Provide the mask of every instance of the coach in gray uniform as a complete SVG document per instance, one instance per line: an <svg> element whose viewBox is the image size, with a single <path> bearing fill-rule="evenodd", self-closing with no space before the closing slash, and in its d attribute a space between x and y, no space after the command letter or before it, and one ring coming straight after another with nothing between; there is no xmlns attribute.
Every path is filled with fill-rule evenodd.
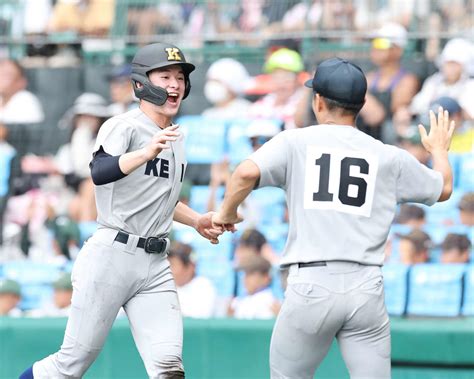
<svg viewBox="0 0 474 379"><path fill-rule="evenodd" d="M100 129L91 166L92 177L95 183L99 229L86 243L79 254L72 273L73 290L72 305L63 343L59 352L37 362L22 374L21 378L51 379L55 378L80 378L91 365L99 353L119 310L123 307L129 319L133 336L150 378L184 378L182 359L182 318L174 282L167 257L169 243L168 236L173 220L192 226L204 237L215 243L223 228L212 228L211 214L200 215L178 201L186 165L183 139L178 126L172 123L172 118L177 114L181 101L188 96L191 87L189 76L195 67L186 61L180 49L172 45L157 43L140 48L132 62L132 79L136 96L141 99L140 107L108 120Z"/></svg>
<svg viewBox="0 0 474 379"><path fill-rule="evenodd" d="M437 118L431 113L431 128L429 134L420 126L424 146L432 155L433 171L422 165L406 151L382 143L356 129L355 119L365 100L367 85L365 76L360 68L349 62L336 58L323 61L318 67L313 79L306 84L314 90L313 108L319 124L302 129L281 132L237 168L231 178L221 210L212 220L218 225L233 224L242 220L235 210L254 187L277 186L286 189L290 224L288 238L281 264L289 267L288 286L284 302L273 331L270 353L271 378L312 378L336 336L343 357L352 378L390 378L390 342L389 321L384 302L381 266L384 260L384 247L397 203L418 202L430 205L436 202L448 199L452 191L452 175L448 160L448 150L454 126L449 124L447 112L440 111Z"/></svg>

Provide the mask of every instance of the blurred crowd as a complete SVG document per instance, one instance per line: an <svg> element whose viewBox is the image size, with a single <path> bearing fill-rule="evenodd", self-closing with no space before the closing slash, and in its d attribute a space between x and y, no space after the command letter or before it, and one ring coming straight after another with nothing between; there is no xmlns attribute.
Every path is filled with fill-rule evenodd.
<svg viewBox="0 0 474 379"><path fill-rule="evenodd" d="M34 156L23 151L21 138L13 138L17 124L39 124L45 117L40 98L30 91L23 67L15 60L3 59L0 65L0 315L25 315L33 317L67 315L72 290L70 270L80 248L97 227L93 184L89 173L89 163L98 131L106 119L138 106L130 80L131 68L127 64L114 67L108 77L110 101L97 93L86 92L77 97L69 109L65 109L57 130L67 130L68 139L53 156ZM455 194L447 203L429 208L408 204L400 206L386 249L386 263L416 265L430 262L444 265L472 263L474 215L474 44L466 39L454 38L446 42L434 60L436 71L428 77L420 77L402 64L402 56L409 41L406 27L423 12L445 12L449 3L439 2L437 9L431 9L428 2L388 2L381 14L389 13L390 7L398 4L397 12L391 14L399 22L387 21L372 33L367 100L358 120L358 127L375 138L408 150L422 163L431 166L430 157L423 148L417 126L420 122L429 127L428 111L444 107L457 124L450 152L455 173ZM302 86L314 67L306 67L301 55L292 45L269 48L261 74L251 76L244 63L231 58L218 59L208 67L203 88L193 88L194 96L204 95L209 105L197 118L202 136L206 137L206 125L234 125L226 133L238 133L241 145L229 146L225 153L208 163L190 160L180 200L205 211L218 209L229 175L240 160L283 130L310 126L317 123L311 108L312 91ZM238 232L211 249L188 237L182 227L176 226L169 257L184 315L190 317L272 318L278 313L287 275L278 269L278 261L283 249L288 218L283 196L263 193L247 199L240 210L245 219ZM357 27L368 16L345 1L274 2L244 1L234 4L223 2L236 11L218 15L217 21L252 32L257 27L298 29L300 19L316 27L325 27L327 11L334 17L332 28ZM114 9L114 1L25 1L25 10L40 3L49 5L43 28L31 32L73 29L79 32L105 32L112 26L106 20ZM129 20L137 22L136 33L164 32L157 25L168 28L186 25L197 28L204 16L195 13L217 11L222 3L210 2L190 4L186 2L148 5L144 16L144 8L128 9ZM68 12L92 12L98 4L108 9L92 27L94 17L70 17ZM153 29L137 30L150 24L137 21L146 16ZM286 7L272 20L272 12L284 3ZM466 12L455 13L458 28ZM450 5L454 10L463 1L451 1ZM159 16L164 10L178 19ZM453 27L443 18L443 27ZM360 0L361 6L371 2ZM184 117L182 127L187 130Z"/></svg>
<svg viewBox="0 0 474 379"><path fill-rule="evenodd" d="M395 21L414 33L435 36L445 33L461 35L472 32L472 22L473 2L468 0L403 0L243 0L238 1L222 0L169 1L137 0L7 0L0 2L0 35L17 40L37 38L28 45L28 54L54 56L50 65L56 65L76 63L77 47L73 48L64 41L74 42L78 45L84 43L83 49L105 47L100 43L96 46L92 40L104 37L131 39L135 43L146 43L158 35L173 35L173 41L181 46L201 47L206 41L237 40L247 44L251 40L258 43L273 36L302 32L317 36L319 32L325 39L337 38L330 33L344 31L345 43L357 41L388 21ZM430 60L439 52L439 38L432 37L425 50Z"/></svg>

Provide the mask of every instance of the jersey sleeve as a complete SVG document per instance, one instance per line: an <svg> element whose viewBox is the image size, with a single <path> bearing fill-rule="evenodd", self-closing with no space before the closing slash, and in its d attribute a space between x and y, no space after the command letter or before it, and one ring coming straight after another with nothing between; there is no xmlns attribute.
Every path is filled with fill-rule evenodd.
<svg viewBox="0 0 474 379"><path fill-rule="evenodd" d="M427 205L431 205L437 202L441 194L443 186L443 181L442 174L427 167L419 162L416 158L406 151L399 149L398 159L399 167L399 172L397 180L397 203L412 202L422 203Z"/></svg>
<svg viewBox="0 0 474 379"><path fill-rule="evenodd" d="M112 118L105 122L100 129L96 141L94 149L94 153L99 151L101 147L104 152L110 155L115 156L121 155L127 152L133 137L134 130L132 125L124 121L117 118Z"/></svg>
<svg viewBox="0 0 474 379"><path fill-rule="evenodd" d="M249 157L259 168L261 174L258 187L273 186L284 188L286 187L286 179L288 163L288 146L289 142L286 136L286 132L282 132L277 135L267 142Z"/></svg>

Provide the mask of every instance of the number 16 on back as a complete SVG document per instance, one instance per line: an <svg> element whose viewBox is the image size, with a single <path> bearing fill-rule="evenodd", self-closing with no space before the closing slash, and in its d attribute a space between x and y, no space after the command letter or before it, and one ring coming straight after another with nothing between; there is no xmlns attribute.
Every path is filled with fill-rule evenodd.
<svg viewBox="0 0 474 379"><path fill-rule="evenodd" d="M376 156L366 152L335 149L329 147L307 146L304 197L304 209L311 209L331 210L368 217L371 215L376 180L378 168L378 160Z"/></svg>

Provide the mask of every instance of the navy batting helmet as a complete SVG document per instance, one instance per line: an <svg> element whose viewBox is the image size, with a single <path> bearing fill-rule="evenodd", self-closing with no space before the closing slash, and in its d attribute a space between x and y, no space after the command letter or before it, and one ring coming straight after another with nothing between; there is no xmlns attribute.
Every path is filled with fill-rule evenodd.
<svg viewBox="0 0 474 379"><path fill-rule="evenodd" d="M132 61L132 72L131 77L135 94L137 98L145 100L158 105L163 105L166 101L168 97L168 93L164 88L153 85L150 81L147 74L151 71L155 69L177 64L182 67L185 77L185 90L183 98L184 100L189 94L191 87L189 75L196 67L192 64L187 62L181 50L173 45L165 43L155 43L143 47L137 52ZM141 83L142 87L138 87L136 83Z"/></svg>

